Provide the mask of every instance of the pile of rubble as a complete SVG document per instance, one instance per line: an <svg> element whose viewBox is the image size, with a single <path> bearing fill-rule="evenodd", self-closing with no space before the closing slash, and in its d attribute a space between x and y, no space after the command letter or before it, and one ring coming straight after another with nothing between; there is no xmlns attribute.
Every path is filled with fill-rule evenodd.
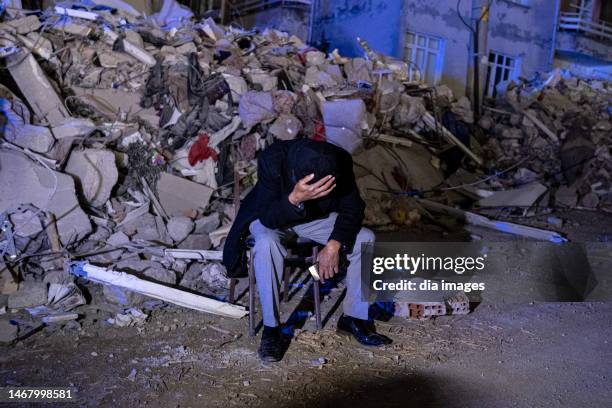
<svg viewBox="0 0 612 408"><path fill-rule="evenodd" d="M213 300L210 295L224 299L230 284L219 259L239 201L257 181L257 153L275 141L304 137L336 143L353 154L358 185L367 203L366 224L384 229L418 224L435 212L446 213L489 228L501 228L485 217L454 208L450 191L462 191L484 207L502 192L535 177L548 185L575 189L583 206L609 206L609 115L602 103L611 92L607 85L564 79L534 90L518 86L504 94L514 112L494 108L476 124L466 97L456 100L446 86L433 88L408 80L406 63L379 54L359 39L365 58L344 58L335 51L327 56L293 36L273 30L258 32L218 25L212 18L196 20L188 9L166 0L161 12L145 18L124 2L92 1L85 4L67 2L41 13L6 8L0 23L0 62L2 117L0 213L3 225L0 293L7 296L0 297L0 308L28 308L31 314L59 320L76 319L74 309L86 303L80 289L87 279L107 284L91 302L107 302L125 308L108 321L126 326L144 319L138 307L147 296L226 316L239 317L246 313L241 307ZM565 169L570 172L581 166L580 176L570 179L563 171L565 152L588 149L592 161ZM548 240L560 239L558 235L533 228L526 232L513 223L502 230ZM549 189L544 186L529 192L539 198ZM588 125L596 131L570 135ZM583 110L584 121L577 121L575 110ZM209 297L185 298L198 292Z"/></svg>
<svg viewBox="0 0 612 408"><path fill-rule="evenodd" d="M536 80L519 84L513 82L501 84L498 88L500 92L495 107L487 110L487 114L480 119L479 124L492 135L484 146L490 167L498 169L508 169L505 175L489 183L492 188L507 189L535 182L543 183L554 191L545 205L564 208L584 207L612 210L612 161L609 156L612 143L612 90L608 83L595 80L583 80L556 69L544 82Z"/></svg>

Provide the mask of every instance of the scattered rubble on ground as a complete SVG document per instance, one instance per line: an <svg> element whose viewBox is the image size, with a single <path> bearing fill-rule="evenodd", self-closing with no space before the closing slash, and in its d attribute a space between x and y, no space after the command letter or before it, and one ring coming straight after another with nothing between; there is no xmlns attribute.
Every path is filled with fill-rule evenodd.
<svg viewBox="0 0 612 408"><path fill-rule="evenodd" d="M2 141L0 153L0 220L3 224L0 299L8 294L8 309L33 308L49 322L70 320L85 301L78 287L88 286L88 267L106 284L89 302L110 306L109 323L119 326L143 325L147 315L138 308L150 295L168 301L166 289L194 296L181 305L237 317L245 312L238 307L202 297L198 294L225 298L230 284L218 259L235 213L235 195L245 196L257 180L256 155L274 141L305 137L333 142L354 154L356 181L367 204L365 224L381 229L420 228L434 224L435 213L444 213L494 230L500 225L481 215L461 210L509 207L525 214L537 207L612 209L610 145L612 138L609 83L579 79L559 70L532 81L499 84L497 98L488 102L479 118L473 113L468 98L454 96L446 86L432 87L406 80L407 64L379 54L360 39L365 58L344 58L335 51L327 56L292 35L274 30L259 32L218 25L212 19L194 20L192 13L172 0L166 0L161 12L146 19L118 0L109 7L71 7L71 2L37 13L8 8L0 21L0 53ZM505 222L503 231L548 240L562 239L558 234ZM45 293L55 285L70 302ZM143 281L151 290L133 290ZM554 220L549 223L555 230L564 223ZM461 301L452 310L466 311Z"/></svg>

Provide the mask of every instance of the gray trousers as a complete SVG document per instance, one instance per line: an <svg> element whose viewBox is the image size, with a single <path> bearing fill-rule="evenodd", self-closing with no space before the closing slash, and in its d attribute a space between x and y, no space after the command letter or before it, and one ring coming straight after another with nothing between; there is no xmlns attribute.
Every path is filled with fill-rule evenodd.
<svg viewBox="0 0 612 408"><path fill-rule="evenodd" d="M264 326L275 327L280 324L279 301L279 290L283 275L284 261L287 252L281 242L285 235L292 230L299 236L316 242L323 245L327 243L333 229L337 214L332 212L328 217L292 227L289 231L282 231L270 229L261 224L258 219L250 224L250 231L255 240L255 244L252 250L255 274L262 310ZM368 303L361 301L361 243L374 242L375 238L374 234L371 230L362 227L358 234L353 250L348 256L349 264L346 279L347 292L343 304L343 310L344 314L361 319L368 319Z"/></svg>

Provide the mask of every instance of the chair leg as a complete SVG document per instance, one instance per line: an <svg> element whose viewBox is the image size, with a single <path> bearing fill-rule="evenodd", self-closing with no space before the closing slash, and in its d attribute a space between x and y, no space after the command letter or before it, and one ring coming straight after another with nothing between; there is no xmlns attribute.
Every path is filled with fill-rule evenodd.
<svg viewBox="0 0 612 408"><path fill-rule="evenodd" d="M249 260L248 272L249 286L249 336L254 338L255 334L255 315L254 317L255 309L255 294L256 290L255 279L255 273L253 265L253 255L250 250L248 254Z"/></svg>
<svg viewBox="0 0 612 408"><path fill-rule="evenodd" d="M285 268L284 266L283 277L283 302L288 302L289 292L289 282L290 280L291 268L287 266Z"/></svg>
<svg viewBox="0 0 612 408"><path fill-rule="evenodd" d="M322 327L321 319L320 298L320 286L318 281L314 281L313 287L314 295L315 310L316 326L317 330L320 330Z"/></svg>
<svg viewBox="0 0 612 408"><path fill-rule="evenodd" d="M313 290L315 309L316 327L319 331L322 327L321 317L320 298L320 287L319 282L313 279ZM313 256L313 263L317 262L318 252L318 247L315 245L313 248L312 258Z"/></svg>
<svg viewBox="0 0 612 408"><path fill-rule="evenodd" d="M234 304L235 300L235 292L237 281L237 279L232 278L231 280L230 278L229 297L229 302L230 304Z"/></svg>

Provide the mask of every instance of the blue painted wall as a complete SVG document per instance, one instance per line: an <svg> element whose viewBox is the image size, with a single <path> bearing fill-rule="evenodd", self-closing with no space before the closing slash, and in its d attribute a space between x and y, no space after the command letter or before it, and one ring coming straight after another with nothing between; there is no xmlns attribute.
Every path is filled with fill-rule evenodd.
<svg viewBox="0 0 612 408"><path fill-rule="evenodd" d="M353 57L363 55L363 51L356 40L358 36L365 39L373 49L388 55L399 57L401 53L400 43L402 6L404 0L320 0L318 7L314 30L313 42L318 44L323 39L329 43L329 51L337 47L342 55Z"/></svg>

